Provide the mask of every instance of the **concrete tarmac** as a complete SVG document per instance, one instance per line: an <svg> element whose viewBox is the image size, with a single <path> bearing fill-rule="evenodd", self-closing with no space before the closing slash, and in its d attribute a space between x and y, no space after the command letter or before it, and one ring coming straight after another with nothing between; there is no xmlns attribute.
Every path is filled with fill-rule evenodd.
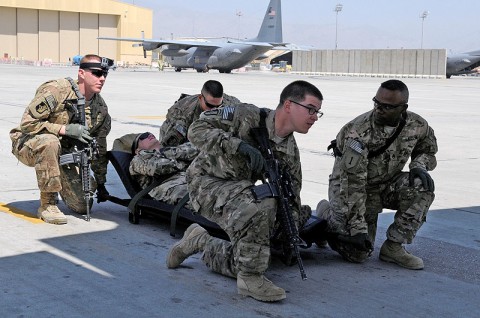
<svg viewBox="0 0 480 318"><path fill-rule="evenodd" d="M349 264L330 249L313 247L301 251L308 280L302 282L297 266L286 267L275 257L266 275L279 286L287 289L287 299L278 303L263 303L238 295L235 280L212 273L201 263L200 254L188 258L180 268L171 271L165 267L165 257L169 247L179 239L170 237L167 223L157 218L145 218L137 225L129 224L127 208L108 202L94 205L90 223L60 204L60 208L67 213L68 224L59 226L44 223L36 218L39 194L34 169L20 164L12 154L8 132L18 124L37 87L44 81L68 76L76 78L76 67L51 68L0 65L0 106L3 112L0 121L0 172L2 183L0 190L0 317L387 317L480 317L480 200L478 193L480 188L479 95L480 79L469 77L446 79L404 79L410 90L409 109L425 117L435 130L439 145L438 166L431 174L436 183L436 197L424 225L411 245L407 249L425 260L425 270L412 271L378 260L378 251L385 237L385 231L393 219L393 210L380 214L375 252L364 264ZM222 82L227 93L258 106L275 108L284 85L298 79L308 80L319 87L325 98L322 108L325 114L306 135L295 135L301 151L304 180L301 200L314 208L319 200L327 197L328 179L334 160L325 149L344 123L373 107L371 100L383 78L321 77L262 72L234 73L230 74L160 71L146 69L119 69L110 73L102 94L108 105L113 120L109 143L126 133L150 131L156 134L168 109L181 93L196 94L207 79L216 79ZM127 195L113 167L109 165L107 187L111 194L123 197Z"/></svg>

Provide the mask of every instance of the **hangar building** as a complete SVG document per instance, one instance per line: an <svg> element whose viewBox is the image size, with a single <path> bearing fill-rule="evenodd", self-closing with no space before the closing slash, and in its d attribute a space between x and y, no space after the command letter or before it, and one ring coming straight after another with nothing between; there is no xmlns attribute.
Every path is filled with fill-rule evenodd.
<svg viewBox="0 0 480 318"><path fill-rule="evenodd" d="M126 42L98 40L98 36L115 37L131 37L140 38L142 30L147 38L152 38L152 22L153 14L152 10L112 0L0 0L0 58L7 59L19 59L35 61L50 60L55 63L67 63L76 55L83 55L91 53L112 58L116 61L145 63L152 59L144 59L142 50L137 47L132 47L132 42Z"/></svg>

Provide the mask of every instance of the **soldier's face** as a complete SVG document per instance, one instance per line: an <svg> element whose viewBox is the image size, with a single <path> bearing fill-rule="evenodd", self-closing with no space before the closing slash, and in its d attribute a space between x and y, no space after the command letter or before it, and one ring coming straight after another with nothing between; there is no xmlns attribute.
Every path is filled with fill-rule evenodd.
<svg viewBox="0 0 480 318"><path fill-rule="evenodd" d="M373 118L377 125L386 126L390 126L394 127L397 126L402 114L408 107L406 104L407 102L402 95L401 91L394 91L382 88L379 88L375 97Z"/></svg>
<svg viewBox="0 0 480 318"><path fill-rule="evenodd" d="M150 133L147 137L138 141L137 152L138 152L141 150L150 150L157 149L160 144L156 137L152 134Z"/></svg>
<svg viewBox="0 0 480 318"><path fill-rule="evenodd" d="M288 103L288 105L284 105L290 108L293 127L293 131L304 134L308 132L310 128L314 125L317 120L319 119L317 113L314 112L314 110L320 110L322 105L322 101L315 97L310 95L306 95L303 101L299 101L296 103L288 99L285 103Z"/></svg>
<svg viewBox="0 0 480 318"><path fill-rule="evenodd" d="M99 69L79 69L79 76L83 79L85 90L85 95L92 95L96 93L100 93L105 82L106 77L106 73ZM96 60L91 62L97 62Z"/></svg>
<svg viewBox="0 0 480 318"><path fill-rule="evenodd" d="M213 109L222 106L223 102L223 97L216 98L207 93L201 93L199 97L200 101L200 105L203 111L205 111Z"/></svg>

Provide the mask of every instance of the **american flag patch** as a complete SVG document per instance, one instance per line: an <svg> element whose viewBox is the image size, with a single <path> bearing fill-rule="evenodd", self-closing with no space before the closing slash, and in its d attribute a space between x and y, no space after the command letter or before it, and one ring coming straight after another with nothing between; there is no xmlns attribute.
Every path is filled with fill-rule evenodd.
<svg viewBox="0 0 480 318"><path fill-rule="evenodd" d="M226 106L222 108L222 118L223 120L227 120L231 121L233 120L235 108L230 106Z"/></svg>
<svg viewBox="0 0 480 318"><path fill-rule="evenodd" d="M50 111L52 111L56 108L57 104L55 98L51 95L49 94L45 96L45 100L47 104L50 109Z"/></svg>
<svg viewBox="0 0 480 318"><path fill-rule="evenodd" d="M356 140L351 140L349 146L351 149L360 154L363 152L364 148L362 143Z"/></svg>

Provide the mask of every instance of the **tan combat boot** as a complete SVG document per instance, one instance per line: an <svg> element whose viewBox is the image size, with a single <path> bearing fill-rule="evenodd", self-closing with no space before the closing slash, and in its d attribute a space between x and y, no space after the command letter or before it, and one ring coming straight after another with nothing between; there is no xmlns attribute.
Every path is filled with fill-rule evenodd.
<svg viewBox="0 0 480 318"><path fill-rule="evenodd" d="M269 280L265 276L258 274L248 274L240 272L237 276L237 290L240 295L249 296L257 300L265 302L270 302L279 301L286 298L285 290L281 288L276 286Z"/></svg>
<svg viewBox="0 0 480 318"><path fill-rule="evenodd" d="M175 268L179 266L184 260L190 256L203 250L208 239L211 237L206 230L199 225L195 223L187 228L182 238L179 242L175 243L169 251L166 258L166 262L167 268Z"/></svg>
<svg viewBox="0 0 480 318"><path fill-rule="evenodd" d="M405 250L401 243L394 242L387 239L382 246L380 252L379 258L383 261L394 263L403 267L410 269L419 270L424 268L424 264L422 259L411 254Z"/></svg>
<svg viewBox="0 0 480 318"><path fill-rule="evenodd" d="M66 224L67 220L66 216L60 211L56 205L57 202L56 197L56 193L48 192L41 192L40 206L37 212L37 216L45 222L53 224Z"/></svg>
<svg viewBox="0 0 480 318"><path fill-rule="evenodd" d="M323 219L324 211L325 211L331 208L330 207L329 201L323 199L317 204L316 211L316 216ZM327 240L318 240L318 241L314 243L320 248L326 248L328 245Z"/></svg>

